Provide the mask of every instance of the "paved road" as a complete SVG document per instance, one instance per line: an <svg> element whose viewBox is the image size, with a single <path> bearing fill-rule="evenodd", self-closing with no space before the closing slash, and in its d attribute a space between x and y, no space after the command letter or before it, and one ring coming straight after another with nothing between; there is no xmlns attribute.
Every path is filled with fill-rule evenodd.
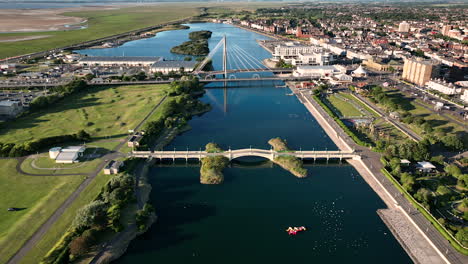
<svg viewBox="0 0 468 264"><path fill-rule="evenodd" d="M413 207L413 206L386 177L380 170L384 167L380 161L380 153L374 152L365 147L356 144L328 114L317 104L319 110L326 120L333 128L337 132L338 136L346 142L350 146L355 149L356 152L361 155L362 160L364 163L376 177L378 180L403 209L435 245L452 264L463 264L468 263L468 256L463 255L454 249L449 243L433 226L420 212ZM306 96L311 102L315 102L313 98L308 94L302 93L298 96Z"/></svg>
<svg viewBox="0 0 468 264"><path fill-rule="evenodd" d="M65 202L60 205L60 206L45 223L40 226L36 231L15 254L9 260L6 264L14 264L19 262L23 257L27 255L32 248L40 241L47 232L80 195L83 191L96 177L102 170L107 163L106 159L107 160L115 159L122 156L123 154L119 152L123 145L127 143L128 139L118 144L112 151L112 152L102 157L102 161L97 167L95 171L88 175L88 176L68 198ZM135 127L135 131L139 129L148 119L156 110L166 98L166 96L161 99L161 100L139 124ZM34 175L37 176L49 176L47 175Z"/></svg>

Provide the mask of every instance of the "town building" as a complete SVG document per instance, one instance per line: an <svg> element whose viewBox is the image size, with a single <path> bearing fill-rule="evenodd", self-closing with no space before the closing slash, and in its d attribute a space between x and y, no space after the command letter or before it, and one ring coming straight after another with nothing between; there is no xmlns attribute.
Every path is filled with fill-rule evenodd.
<svg viewBox="0 0 468 264"><path fill-rule="evenodd" d="M278 45L274 48L272 55L273 56L272 60L277 61L281 59L285 60L285 61L289 62L293 59L298 59L300 53L301 54L311 54L321 52L324 50L320 47L316 46L305 45L293 42L286 42L286 43Z"/></svg>
<svg viewBox="0 0 468 264"><path fill-rule="evenodd" d="M23 107L20 101L19 101L3 100L5 101L0 101L0 114L1 116L14 117L16 116L23 111Z"/></svg>
<svg viewBox="0 0 468 264"><path fill-rule="evenodd" d="M51 148L49 151L49 156L51 159L55 159L56 163L65 163L67 164L79 162L78 158L82 157L85 150L85 146L70 146L66 148L57 147Z"/></svg>
<svg viewBox="0 0 468 264"><path fill-rule="evenodd" d="M105 167L103 171L104 173L104 174L108 175L115 174L119 173L120 169L120 168L123 164L123 162L119 161L111 160Z"/></svg>
<svg viewBox="0 0 468 264"><path fill-rule="evenodd" d="M334 75L345 74L346 74L346 68L342 66L336 65L330 65L328 66L298 66L297 68L293 73L294 76L299 77L305 77L307 76L313 78L317 78L330 77Z"/></svg>
<svg viewBox="0 0 468 264"><path fill-rule="evenodd" d="M453 29L453 26L451 25L445 25L443 26L441 31L442 35L447 36L448 36L449 32L449 31Z"/></svg>
<svg viewBox="0 0 468 264"><path fill-rule="evenodd" d="M468 89L464 89L464 90L460 98L463 102L468 103Z"/></svg>
<svg viewBox="0 0 468 264"><path fill-rule="evenodd" d="M406 33L410 31L410 24L405 21L404 21L400 23L398 29L398 31L402 33Z"/></svg>
<svg viewBox="0 0 468 264"><path fill-rule="evenodd" d="M79 60L78 64L85 66L151 66L157 62L162 60L162 57L142 56L88 56Z"/></svg>
<svg viewBox="0 0 468 264"><path fill-rule="evenodd" d="M352 71L351 75L354 77L363 78L367 77L368 74L367 73L362 66L361 64L356 70Z"/></svg>
<svg viewBox="0 0 468 264"><path fill-rule="evenodd" d="M437 168L430 162L424 161L420 162L417 162L416 167L419 171L427 173L432 172L432 171Z"/></svg>
<svg viewBox="0 0 468 264"><path fill-rule="evenodd" d="M403 64L397 61L393 60L386 61L381 59L375 58L371 58L373 59L363 61L363 65L371 69L379 71L387 71L402 70L403 68Z"/></svg>
<svg viewBox="0 0 468 264"><path fill-rule="evenodd" d="M454 95L459 93L461 92L461 88L457 88L453 83L449 83L444 80L438 79L432 79L425 84L428 89L435 90L444 94L450 95Z"/></svg>
<svg viewBox="0 0 468 264"><path fill-rule="evenodd" d="M332 53L326 52L314 52L312 53L299 53L297 57L298 58L295 58L291 59L291 64L296 66L301 65L329 65L330 63L334 61L334 57Z"/></svg>
<svg viewBox="0 0 468 264"><path fill-rule="evenodd" d="M428 82L432 78L436 77L437 73L436 65L431 61L427 60L413 59L406 59L404 63L402 78L406 80L416 84L420 86L424 86L426 82Z"/></svg>
<svg viewBox="0 0 468 264"><path fill-rule="evenodd" d="M179 72L182 67L185 72L192 72L195 68L198 63L199 62L193 61L169 61L161 60L151 65L150 71L153 72L161 72L165 74L169 73L170 72Z"/></svg>

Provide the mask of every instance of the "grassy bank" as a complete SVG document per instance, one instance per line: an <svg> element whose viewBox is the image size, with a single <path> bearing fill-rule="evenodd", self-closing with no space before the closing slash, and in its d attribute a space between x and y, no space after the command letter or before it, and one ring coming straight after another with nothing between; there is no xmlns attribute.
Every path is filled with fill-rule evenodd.
<svg viewBox="0 0 468 264"><path fill-rule="evenodd" d="M53 226L48 231L44 236L28 253L19 263L25 264L36 263L46 255L46 254L63 235L71 224L75 216L77 210L90 202L96 198L104 185L113 175L105 175L101 173L87 186L81 194L61 216Z"/></svg>
<svg viewBox="0 0 468 264"><path fill-rule="evenodd" d="M0 45L0 58L4 58L19 55L47 50L66 46L122 33L138 29L165 23L176 20L198 15L198 4L186 4L171 3L169 4L160 4L156 6L135 7L106 10L91 11L69 12L63 15L70 16L88 18L88 28L80 30L49 32L19 33L1 34L5 37L35 36L38 35L48 35L49 37L41 39L13 42L5 42Z"/></svg>
<svg viewBox="0 0 468 264"><path fill-rule="evenodd" d="M155 105L158 104L162 97L162 89L167 85L144 85L140 86L122 86L110 88L104 87L90 88L89 90L70 95L65 99L46 109L38 111L10 122L4 123L0 129L0 142L10 142L14 143L27 141L49 136L55 136L74 133L82 129L86 130L95 139L111 139L120 138L126 135L129 129L133 129L141 120L141 118L148 114Z"/></svg>
<svg viewBox="0 0 468 264"><path fill-rule="evenodd" d="M79 185L84 180L84 176L61 177L53 176L47 176L41 177L20 175L16 170L17 160L13 159L0 160L0 166L3 170L0 174L0 209L0 263L6 263L9 258L30 238L37 228L49 218L53 213ZM10 207L23 208L25 209L15 212L8 212L6 209Z"/></svg>
<svg viewBox="0 0 468 264"><path fill-rule="evenodd" d="M292 174L299 178L302 178L307 177L307 171L308 170L303 167L303 163L299 158L292 156L279 156L274 159L274 162L279 165L286 170L290 171Z"/></svg>

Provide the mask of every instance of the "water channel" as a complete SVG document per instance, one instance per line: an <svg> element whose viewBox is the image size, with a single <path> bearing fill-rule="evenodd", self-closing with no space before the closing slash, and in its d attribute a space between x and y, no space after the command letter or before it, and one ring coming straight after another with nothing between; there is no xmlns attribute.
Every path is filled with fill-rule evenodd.
<svg viewBox="0 0 468 264"><path fill-rule="evenodd" d="M127 252L117 263L240 263L281 263L289 260L316 263L411 263L410 259L376 213L378 208L385 208L384 204L352 166L344 164L309 165L309 178L299 179L282 169L267 162L253 163L257 159L246 159L241 164L225 169L225 181L222 185L208 186L199 184L199 166L180 164L170 166L156 166L151 169L149 178L153 188L151 199L159 217L157 223L145 234L132 242ZM290 146L297 149L337 149L316 121L295 96L286 96L290 91L284 88L276 88L274 82L253 83L251 88L208 89L202 100L211 104L214 110L190 120L191 130L177 137L166 149L199 149L211 141L219 143L225 148L257 147L268 148L267 142L270 138L278 136L287 140ZM205 23L201 24L190 24L190 29L158 33L156 37L129 42L118 48L79 51L91 55L163 56L167 58L179 57L169 52L171 47L187 40L188 31L209 30L214 33L210 41L211 48L226 34L229 43L239 46L261 59L270 57L269 53L259 46L254 40L267 37L229 25ZM290 226L306 226L308 230L296 236L288 236L284 229ZM214 57L214 69L221 69L221 59Z"/></svg>

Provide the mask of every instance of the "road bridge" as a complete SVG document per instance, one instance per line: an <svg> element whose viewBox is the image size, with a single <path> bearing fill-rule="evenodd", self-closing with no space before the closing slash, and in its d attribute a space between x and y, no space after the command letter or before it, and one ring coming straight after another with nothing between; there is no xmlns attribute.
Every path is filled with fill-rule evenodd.
<svg viewBox="0 0 468 264"><path fill-rule="evenodd" d="M270 150L251 148L244 149L230 150L214 153L203 151L149 151L132 151L129 155L130 157L141 158L170 159L174 160L179 159L196 159L200 160L206 157L223 156L229 159L230 161L239 158L252 156L265 158L273 161L276 157L287 156L292 156L303 159L326 159L327 161L330 159L360 159L360 156L353 151L343 151L339 150L333 151L302 151L304 150L296 151L279 152L271 149Z"/></svg>

